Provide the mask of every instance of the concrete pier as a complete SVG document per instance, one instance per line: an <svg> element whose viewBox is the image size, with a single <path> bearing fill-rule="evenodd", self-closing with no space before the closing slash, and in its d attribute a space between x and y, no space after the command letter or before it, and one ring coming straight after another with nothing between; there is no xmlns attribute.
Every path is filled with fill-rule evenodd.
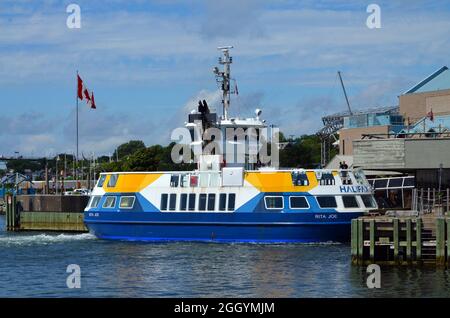
<svg viewBox="0 0 450 318"><path fill-rule="evenodd" d="M89 196L72 196L50 195L32 195L16 196L8 195L6 198L6 229L9 231L48 231L71 232L86 232L88 231L84 224L83 217L83 211L89 200Z"/></svg>

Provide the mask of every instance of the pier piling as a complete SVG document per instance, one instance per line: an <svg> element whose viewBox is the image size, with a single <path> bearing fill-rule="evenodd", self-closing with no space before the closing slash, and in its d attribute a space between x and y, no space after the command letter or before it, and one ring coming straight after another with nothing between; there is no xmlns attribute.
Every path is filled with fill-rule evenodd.
<svg viewBox="0 0 450 318"><path fill-rule="evenodd" d="M353 220L352 219L351 232L352 237L351 242L352 263L355 265L367 265L376 263L382 265L424 265L443 266L450 267L450 217L409 217L363 217Z"/></svg>

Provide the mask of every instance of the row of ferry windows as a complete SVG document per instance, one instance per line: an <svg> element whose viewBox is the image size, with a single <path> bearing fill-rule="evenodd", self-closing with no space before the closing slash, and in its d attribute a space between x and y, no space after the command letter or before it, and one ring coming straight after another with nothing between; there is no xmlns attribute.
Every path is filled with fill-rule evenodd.
<svg viewBox="0 0 450 318"><path fill-rule="evenodd" d="M289 196L289 209L309 209L309 204L305 196ZM268 196L264 197L266 209L284 209L284 201L282 196ZM337 208L337 204L336 197L332 196L317 196L316 199L318 204L320 208ZM356 196L342 196L342 201L345 208L358 208L360 207ZM373 197L370 195L361 195L361 198L366 208L375 208L376 206Z"/></svg>
<svg viewBox="0 0 450 318"><path fill-rule="evenodd" d="M195 211L197 207L198 211L216 211L216 194L199 194L197 199L197 194L193 193L188 194L184 193L179 196L179 211ZM236 194L232 193L226 194L227 193L222 193L218 195L219 199L218 200L219 204L218 211L234 211L235 207ZM175 211L177 208L178 194L161 194L160 211Z"/></svg>
<svg viewBox="0 0 450 318"><path fill-rule="evenodd" d="M124 209L132 209L134 206L135 200L135 196L121 196L120 199L119 204L119 208ZM102 206L102 208L112 209L116 207L117 200L116 196L107 196ZM101 196L93 196L93 198L92 196L89 205L88 203L89 208L97 208L101 199Z"/></svg>

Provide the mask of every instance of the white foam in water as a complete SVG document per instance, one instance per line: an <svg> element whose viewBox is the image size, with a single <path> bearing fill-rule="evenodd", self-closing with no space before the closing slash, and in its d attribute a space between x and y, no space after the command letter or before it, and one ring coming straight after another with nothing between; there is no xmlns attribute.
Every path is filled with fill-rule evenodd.
<svg viewBox="0 0 450 318"><path fill-rule="evenodd" d="M0 237L0 245L23 245L44 244L42 245L48 244L64 242L76 241L89 240L95 239L95 236L89 233L82 234L66 234L52 235L48 234L28 235L11 235Z"/></svg>

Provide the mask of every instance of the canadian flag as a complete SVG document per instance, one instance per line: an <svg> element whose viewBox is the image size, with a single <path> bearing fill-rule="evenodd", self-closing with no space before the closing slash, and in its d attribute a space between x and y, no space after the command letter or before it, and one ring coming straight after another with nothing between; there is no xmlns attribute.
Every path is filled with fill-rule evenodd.
<svg viewBox="0 0 450 318"><path fill-rule="evenodd" d="M96 109L93 90L90 94L88 89L79 75L77 75L77 79L78 83L77 88L77 95L80 100L81 100L85 99L87 104L92 108L90 109Z"/></svg>

